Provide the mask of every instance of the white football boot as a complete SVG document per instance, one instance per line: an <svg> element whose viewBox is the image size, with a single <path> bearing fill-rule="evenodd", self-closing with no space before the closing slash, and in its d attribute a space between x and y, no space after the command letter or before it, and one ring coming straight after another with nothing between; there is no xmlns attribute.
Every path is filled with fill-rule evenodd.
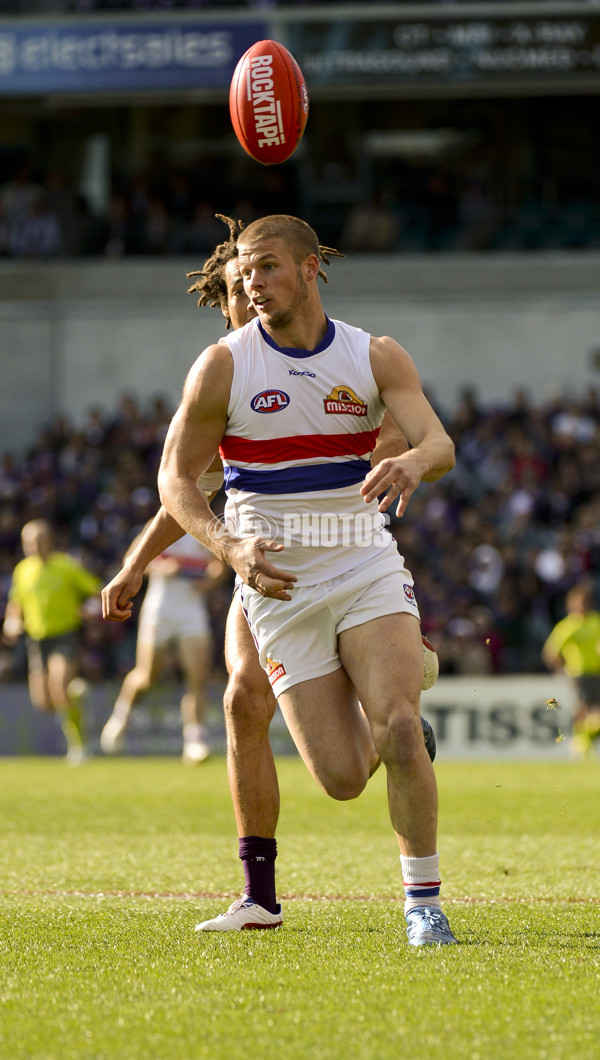
<svg viewBox="0 0 600 1060"><path fill-rule="evenodd" d="M237 931L251 929L273 929L281 927L283 923L283 915L279 904L276 913L272 914L245 895L233 902L226 912L213 919L198 924L195 929L196 932L209 931Z"/></svg>

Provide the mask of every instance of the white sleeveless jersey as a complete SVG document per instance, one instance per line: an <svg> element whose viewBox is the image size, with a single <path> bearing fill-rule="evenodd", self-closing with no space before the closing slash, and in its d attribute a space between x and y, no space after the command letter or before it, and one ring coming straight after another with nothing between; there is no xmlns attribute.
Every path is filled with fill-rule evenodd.
<svg viewBox="0 0 600 1060"><path fill-rule="evenodd" d="M197 578L204 576L208 563L214 559L213 553L194 537L188 534L184 535L165 549L158 558L176 558L181 573L174 577Z"/></svg>
<svg viewBox="0 0 600 1060"><path fill-rule="evenodd" d="M158 556L151 572L143 606L156 612L197 611L206 609L205 602L197 587L197 583L205 574L208 563L215 558L213 554L194 537L186 534L169 546ZM160 562L162 558L177 560L179 569L177 574L169 575L161 575Z"/></svg>
<svg viewBox="0 0 600 1060"><path fill-rule="evenodd" d="M298 575L298 585L311 585L354 569L396 545L375 502L367 506L358 490L370 468L370 458L385 410L372 373L369 356L370 335L339 320L329 320L326 335L314 351L278 347L256 319L222 340L231 350L234 366L226 432L220 447L228 499L225 510L226 525L236 534L269 536L283 543L285 551L267 557L277 566Z"/></svg>

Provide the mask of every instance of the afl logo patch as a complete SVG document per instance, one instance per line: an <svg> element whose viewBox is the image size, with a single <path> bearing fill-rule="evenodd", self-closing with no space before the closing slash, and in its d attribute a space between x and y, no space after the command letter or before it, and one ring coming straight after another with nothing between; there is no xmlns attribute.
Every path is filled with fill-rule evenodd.
<svg viewBox="0 0 600 1060"><path fill-rule="evenodd" d="M252 410L258 413L273 413L286 408L290 403L290 398L286 393L280 390L267 390L255 395L251 401L251 406Z"/></svg>

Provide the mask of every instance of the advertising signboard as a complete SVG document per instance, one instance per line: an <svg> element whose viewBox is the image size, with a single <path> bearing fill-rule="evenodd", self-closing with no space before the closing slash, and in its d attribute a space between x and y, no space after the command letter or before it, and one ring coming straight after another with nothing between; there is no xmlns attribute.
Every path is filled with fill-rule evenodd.
<svg viewBox="0 0 600 1060"><path fill-rule="evenodd" d="M315 21L298 22L289 26L288 44L301 66L309 86L376 85L428 82L498 82L517 77L535 81L552 77L588 78L594 75L600 79L600 15L590 11L581 17L557 16L545 17L483 16L419 19L398 18L354 19L328 24Z"/></svg>
<svg viewBox="0 0 600 1060"><path fill-rule="evenodd" d="M267 25L261 22L230 22L224 23L170 20L136 21L95 21L87 23L65 21L54 23L0 23L0 97L52 93L86 93L188 89L227 88L238 58L258 39L267 37Z"/></svg>

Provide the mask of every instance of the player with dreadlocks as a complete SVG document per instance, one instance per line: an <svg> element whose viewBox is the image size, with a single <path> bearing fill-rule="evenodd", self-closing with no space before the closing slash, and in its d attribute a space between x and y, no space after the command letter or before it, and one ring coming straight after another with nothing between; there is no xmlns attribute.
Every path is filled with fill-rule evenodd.
<svg viewBox="0 0 600 1060"><path fill-rule="evenodd" d="M252 908L243 908L242 917L228 916L212 922L218 930L235 930L241 927L278 927L283 922L275 891L276 828L279 814L279 794L277 776L269 739L269 728L277 703L266 675L260 665L256 649L236 592L228 616L225 643L225 655L229 678L224 698L224 707L227 737L227 768L239 839L239 851L246 879L245 896L252 899ZM240 329L257 315L245 292L237 258L237 241L244 228L242 222L217 214L230 230L229 239L219 245L201 269L187 274L194 282L187 293L198 293L198 306L221 307L228 328ZM121 570L102 592L104 618L123 621L131 615L133 596L139 591L147 564L184 532L162 507L152 523L128 555ZM407 443L390 418L386 415L372 461L403 451ZM220 487L223 477L221 460L217 456L206 472L198 480L198 485L211 499ZM366 723L362 737L370 773L380 764ZM435 739L431 727L422 719L427 751L432 759L435 754ZM117 750L120 735L118 720L111 716L105 727ZM328 266L330 257L344 257L335 248L319 247L320 260ZM327 283L325 271L319 267L319 276ZM110 740L104 739L104 747L110 751Z"/></svg>

